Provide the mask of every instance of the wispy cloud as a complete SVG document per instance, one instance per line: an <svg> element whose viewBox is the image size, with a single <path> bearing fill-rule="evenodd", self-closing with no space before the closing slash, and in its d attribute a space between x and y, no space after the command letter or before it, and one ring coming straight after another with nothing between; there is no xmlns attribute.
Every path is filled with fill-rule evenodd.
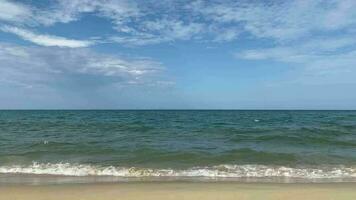
<svg viewBox="0 0 356 200"><path fill-rule="evenodd" d="M212 41L232 41L238 39L244 33L256 38L267 38L282 42L299 39L307 36L344 30L356 24L356 16L354 11L356 7L355 1L351 0L338 1L334 0L325 1L313 0L273 2L257 1L250 2L240 1L164 1L160 2L154 1L102 0L67 0L55 1L45 8L40 9L23 4L2 0L0 4L0 20L21 22L25 24L52 26L58 23L67 23L79 20L85 14L92 14L106 19L112 23L112 28L118 32L110 36L111 40L121 43L125 41L129 44L140 45L182 40L201 39Z"/></svg>
<svg viewBox="0 0 356 200"><path fill-rule="evenodd" d="M345 35L341 37L339 36L327 37L311 38L307 40L302 40L295 43L278 44L274 47L268 48L253 49L243 50L235 54L236 57L239 58L251 60L267 60L269 59L277 61L288 62L302 63L311 61L317 58L325 57L329 57L333 55L342 55L354 50L356 43L356 39L350 35L346 36Z"/></svg>
<svg viewBox="0 0 356 200"><path fill-rule="evenodd" d="M139 16L140 12L135 2L126 0L80 0L59 0L56 4L52 5L49 9L37 12L37 20L41 23L47 25L53 25L57 23L66 23L74 21L79 20L83 14L88 13L94 13L98 16L108 18L114 25L118 26L122 26L126 22L128 22L132 17Z"/></svg>
<svg viewBox="0 0 356 200"><path fill-rule="evenodd" d="M131 34L127 35L115 36L111 37L110 39L115 42L128 45L140 45L155 44L165 42L169 42L179 40L189 40L196 36L200 33L203 32L204 28L203 24L197 23L186 23L180 20L169 20L161 19L163 20L147 21L143 22L141 25L134 30L131 30Z"/></svg>
<svg viewBox="0 0 356 200"><path fill-rule="evenodd" d="M55 83L60 84L60 81L64 79L74 82L93 77L92 84L124 83L141 82L155 80L155 78L164 68L160 63L148 58L133 57L129 57L98 53L92 50L85 48L72 49L53 47L26 47L15 45L0 43L0 65L2 66L0 70L0 79L29 85L34 84L48 84Z"/></svg>
<svg viewBox="0 0 356 200"><path fill-rule="evenodd" d="M83 15L89 13L108 20L112 24L112 28L118 32L109 36L107 41L120 43L126 45L145 45L182 40L202 39L203 35L215 38L218 41L224 41L236 39L238 32L234 28L221 30L221 29L210 25L199 20L195 20L195 17L189 15L183 16L174 9L171 9L172 6L177 6L179 11L187 14L192 11L187 7L183 6L187 3L170 2L170 1L151 4L153 2L139 2L123 0L95 0L91 1L83 0L65 0L61 1L56 1L45 8L39 9L35 7L31 7L25 4L16 3L8 3L15 7L25 8L21 16L27 16L18 19L16 24L29 25L33 27L44 25L45 26L52 26L58 23L69 23L75 21L80 20ZM15 17L15 13L13 12L12 16ZM215 36L214 33L220 33Z"/></svg>
<svg viewBox="0 0 356 200"><path fill-rule="evenodd" d="M300 41L297 43L292 44L288 43L285 45L278 45L274 47L244 50L240 51L235 54L236 58L257 61L274 61L284 63L287 65L291 65L298 66L300 75L296 80L302 82L317 83L315 82L351 83L355 83L356 69L356 59L353 58L356 56L356 39L350 36L349 37L343 36L345 37L332 37L314 38L304 41Z"/></svg>
<svg viewBox="0 0 356 200"><path fill-rule="evenodd" d="M80 20L82 14L89 13L95 13L99 16L111 19L113 23L118 25L127 19L133 16L137 16L139 12L134 2L126 0L91 0L93 1L85 0L60 0L48 2L47 6L40 9L29 5L24 2L19 2L4 0L0 0L0 20L11 22L16 22L21 24L42 25L50 26L59 23L67 23Z"/></svg>
<svg viewBox="0 0 356 200"><path fill-rule="evenodd" d="M239 30L246 36L257 41L265 41L257 48L242 48L234 55L239 59L244 59L264 63L272 61L281 63L286 66L297 66L299 71L295 73L295 80L302 82L317 82L322 83L332 82L334 83L355 82L352 77L356 75L356 61L351 57L355 54L356 48L356 38L353 36L356 29L356 16L354 11L356 7L355 1L317 1L305 0L303 1L267 2L259 1L245 3L229 1L222 2L208 3L204 1L196 1L190 5L193 10L200 13L218 27L230 26L239 27Z"/></svg>
<svg viewBox="0 0 356 200"><path fill-rule="evenodd" d="M339 1L321 1L306 0L302 1L295 1L273 2L268 3L264 1L244 2L229 1L217 2L196 1L189 5L194 12L200 13L203 17L220 26L234 24L234 27L240 27L240 29L256 37L272 38L278 40L294 40L308 35L314 33L328 31L332 31L345 28L356 24L356 16L353 11L356 9L356 2L351 0Z"/></svg>
<svg viewBox="0 0 356 200"><path fill-rule="evenodd" d="M93 41L83 40L75 40L57 36L49 35L38 34L28 30L16 27L8 26L4 26L0 28L0 30L1 30L5 32L12 33L20 37L25 40L29 41L38 45L51 47L49 46L65 47L72 48L87 47L94 44L94 42Z"/></svg>
<svg viewBox="0 0 356 200"><path fill-rule="evenodd" d="M17 22L22 22L20 21L28 20L32 15L32 11L30 7L19 3L17 3L10 1L4 0L0 0L0 20L4 21Z"/></svg>

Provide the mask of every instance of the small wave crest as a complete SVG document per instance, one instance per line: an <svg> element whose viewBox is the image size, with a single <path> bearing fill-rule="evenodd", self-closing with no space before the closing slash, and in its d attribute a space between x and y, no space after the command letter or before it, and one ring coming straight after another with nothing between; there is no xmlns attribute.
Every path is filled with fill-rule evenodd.
<svg viewBox="0 0 356 200"><path fill-rule="evenodd" d="M0 173L33 174L37 174L71 176L109 176L133 178L146 177L195 177L218 178L257 178L274 177L297 178L309 179L330 178L356 178L356 167L347 167L343 166L333 167L309 168L294 168L282 166L250 165L220 165L209 167L195 167L187 169L164 169L142 168L130 167L132 168L110 166L106 167L100 166L81 164L59 163L54 164L48 163L34 163L27 166L18 165L6 166L0 166Z"/></svg>

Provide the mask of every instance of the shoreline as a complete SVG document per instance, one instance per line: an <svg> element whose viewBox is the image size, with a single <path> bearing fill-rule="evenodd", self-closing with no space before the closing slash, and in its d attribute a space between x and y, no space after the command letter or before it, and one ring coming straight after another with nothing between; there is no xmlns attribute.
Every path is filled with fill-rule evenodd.
<svg viewBox="0 0 356 200"><path fill-rule="evenodd" d="M80 184L123 184L127 183L138 184L142 183L145 184L168 183L166 184L175 183L193 183L202 184L206 183L217 184L349 184L356 184L356 180L354 177L350 178L320 178L314 179L306 178L284 177L244 177L234 178L228 177L224 178L202 177L129 177L107 176L66 176L60 175L38 174L5 173L0 173L0 186L9 185L44 185L42 186L51 185Z"/></svg>
<svg viewBox="0 0 356 200"><path fill-rule="evenodd" d="M356 183L293 183L289 184L269 183L228 183L224 182L214 183L202 182L198 183L186 182L129 182L127 183L101 183L79 184L43 185L8 185L0 187L0 200L16 199L39 200L65 200L76 199L97 200L104 199L111 200L122 199L126 200L139 199L152 200L169 199L173 200L180 199L204 199L208 200L223 199L289 199L293 200L326 199L349 200L356 198Z"/></svg>

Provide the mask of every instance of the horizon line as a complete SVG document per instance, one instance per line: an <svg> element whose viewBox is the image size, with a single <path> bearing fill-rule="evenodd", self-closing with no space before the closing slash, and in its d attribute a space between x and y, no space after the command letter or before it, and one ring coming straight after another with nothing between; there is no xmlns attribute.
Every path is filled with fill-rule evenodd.
<svg viewBox="0 0 356 200"><path fill-rule="evenodd" d="M125 109L107 108L103 109L97 108L93 108L75 109L77 108L69 109L52 108L46 109L14 109L10 108L12 109L0 109L0 111L356 111L356 109L298 109L300 108L294 109L264 109L213 109L205 108L207 109L202 108L196 109L178 109L170 108L168 109L160 108L156 109L154 108L134 109L136 108L130 109Z"/></svg>

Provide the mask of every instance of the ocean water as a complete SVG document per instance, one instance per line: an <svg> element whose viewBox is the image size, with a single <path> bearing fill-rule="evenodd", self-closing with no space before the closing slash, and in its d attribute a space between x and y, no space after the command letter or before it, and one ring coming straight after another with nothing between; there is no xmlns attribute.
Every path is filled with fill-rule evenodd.
<svg viewBox="0 0 356 200"><path fill-rule="evenodd" d="M0 176L19 175L41 175L71 177L93 177L152 178L160 179L171 178L189 178L195 180L233 180L277 178L285 180L299 179L316 181L321 180L356 181L356 111L252 111L236 110L232 111L188 110L143 110L131 111L127 110L43 111L32 111L0 111Z"/></svg>

